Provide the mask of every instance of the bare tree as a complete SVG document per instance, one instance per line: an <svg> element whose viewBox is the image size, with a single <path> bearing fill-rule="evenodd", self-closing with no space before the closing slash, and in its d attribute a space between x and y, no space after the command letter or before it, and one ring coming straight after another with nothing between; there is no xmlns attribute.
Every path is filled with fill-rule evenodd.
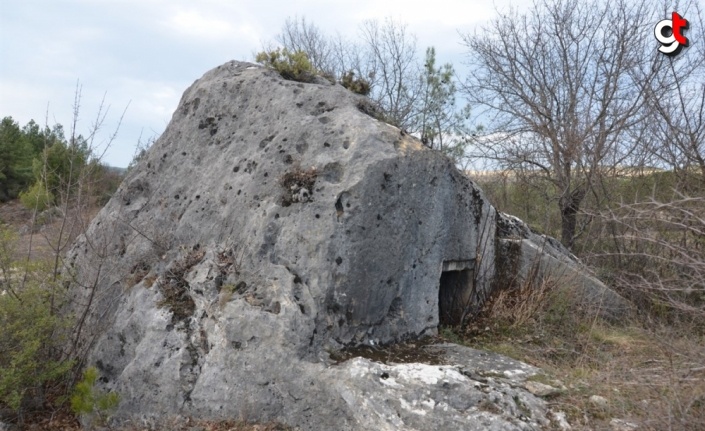
<svg viewBox="0 0 705 431"><path fill-rule="evenodd" d="M390 121L404 129L411 129L418 109L417 105L420 95L422 82L421 78L422 72L417 56L416 37L408 33L406 25L388 18L382 23L375 20L365 21L361 27L361 31L365 52L364 56L372 86L372 93L370 97L378 104Z"/></svg>
<svg viewBox="0 0 705 431"><path fill-rule="evenodd" d="M595 192L605 168L613 169L627 160L638 144L630 132L643 124L644 88L655 76L659 61L652 36L658 10L645 2L630 3L623 1L540 0L536 2L527 14L521 15L514 10L500 15L491 24L475 34L462 37L469 50L472 69L464 89L470 102L486 107L490 117L489 132L502 139L487 139L479 142L483 156L494 158L507 168L521 168L539 173L552 187L561 218L561 241L570 248L580 232L579 217L581 206L588 195Z"/></svg>
<svg viewBox="0 0 705 431"><path fill-rule="evenodd" d="M383 21L371 20L363 22L360 28L360 41L351 40L339 34L335 37L326 36L315 24L307 22L305 18L294 17L286 20L280 33L276 38L277 43L291 52L305 51L314 68L330 75L339 80L347 73L369 81L371 89L370 97L389 121L413 133L415 118L421 110L419 105L423 82L422 74L423 70L419 62L415 36L408 31L406 25L388 18Z"/></svg>
<svg viewBox="0 0 705 431"><path fill-rule="evenodd" d="M369 83L369 96L387 121L396 125L410 133L418 134L429 148L440 150L459 161L464 154L467 115L469 111L456 109L455 103L457 90L455 73L450 63L437 68L435 61L435 48L428 48L424 65L418 57L416 39L408 30L406 25L389 18L383 21L371 20L361 23L358 40L352 40L339 34L334 37L327 36L314 24L301 17L287 19L276 39L279 44L290 52L305 52L314 68L329 74L344 84L346 80L362 79Z"/></svg>
<svg viewBox="0 0 705 431"><path fill-rule="evenodd" d="M314 24L306 21L305 17L292 17L287 18L282 28L281 33L276 36L276 41L291 52L302 51L306 53L312 66L316 69L337 76L336 64L333 56L332 41Z"/></svg>
<svg viewBox="0 0 705 431"><path fill-rule="evenodd" d="M622 189L619 201L613 200L608 207L596 211L592 214L596 222L592 228L586 258L607 270L613 284L638 304L655 310L664 317L702 322L705 315L705 250L703 246L705 237L705 200L702 193L705 189L705 50L701 44L694 43L677 56L668 57L655 53L663 62L652 80L644 82L646 124L630 132L645 144L639 155L656 167L666 167L672 171L655 174L652 169L645 169L640 177L630 178L628 189ZM695 2L686 2L678 5L678 11L692 23L687 36L694 41L702 40L704 21L701 7ZM659 18L670 16L671 10L667 8ZM669 306L673 313L664 313Z"/></svg>
<svg viewBox="0 0 705 431"><path fill-rule="evenodd" d="M693 43L691 47L684 50L678 56L671 58L658 74L650 87L645 88L651 118L648 129L649 137L652 143L652 152L657 158L657 164L665 164L677 174L679 182L676 187L683 191L696 185L700 190L705 189L705 49L702 43ZM679 10L691 23L687 36L693 41L702 41L705 36L705 21L701 7L696 3L685 3Z"/></svg>
<svg viewBox="0 0 705 431"><path fill-rule="evenodd" d="M45 234L45 239L52 249L53 259L52 279L56 282L63 267L62 260L65 251L79 234L86 231L90 217L88 213L89 199L95 186L93 177L94 171L116 138L127 108L122 113L113 132L108 138L106 142L101 143L97 142L98 135L104 125L109 109L105 104L105 94L98 108L95 118L90 126L88 134L84 137L78 133L78 125L81 106L81 86L77 83L74 99L71 132L68 144L68 167L60 177L57 191L61 208L62 217L58 230L53 238ZM43 168L43 179L46 184L47 171L46 158ZM88 163L91 158L94 163Z"/></svg>

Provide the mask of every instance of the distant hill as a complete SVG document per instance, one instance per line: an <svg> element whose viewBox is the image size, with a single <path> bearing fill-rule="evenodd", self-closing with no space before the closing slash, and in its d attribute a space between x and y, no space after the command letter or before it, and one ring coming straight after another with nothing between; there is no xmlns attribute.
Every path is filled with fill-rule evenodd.
<svg viewBox="0 0 705 431"><path fill-rule="evenodd" d="M127 168L126 168L107 165L105 167L109 172L117 174L121 176L125 175L127 171Z"/></svg>

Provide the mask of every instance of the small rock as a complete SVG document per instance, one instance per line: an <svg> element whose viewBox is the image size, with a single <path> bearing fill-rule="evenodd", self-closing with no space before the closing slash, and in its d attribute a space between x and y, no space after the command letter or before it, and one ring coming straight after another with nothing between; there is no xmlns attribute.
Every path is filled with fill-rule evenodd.
<svg viewBox="0 0 705 431"><path fill-rule="evenodd" d="M632 431L638 429L638 425L634 423L621 419L614 418L610 422L610 429L613 431Z"/></svg>
<svg viewBox="0 0 705 431"><path fill-rule="evenodd" d="M590 404L595 407L601 409L607 409L608 405L608 399L604 397L597 395L592 395L589 399Z"/></svg>
<svg viewBox="0 0 705 431"><path fill-rule="evenodd" d="M557 411L549 410L548 415L555 428L563 431L567 431L573 429L567 421L565 413L561 411Z"/></svg>
<svg viewBox="0 0 705 431"><path fill-rule="evenodd" d="M551 379L553 380L548 380L548 384L561 389L561 391L567 391L567 389L564 383L561 381L557 379Z"/></svg>
<svg viewBox="0 0 705 431"><path fill-rule="evenodd" d="M524 383L524 388L528 391L534 395L541 397L549 397L556 396L563 392L559 389L549 385L534 381L528 381Z"/></svg>

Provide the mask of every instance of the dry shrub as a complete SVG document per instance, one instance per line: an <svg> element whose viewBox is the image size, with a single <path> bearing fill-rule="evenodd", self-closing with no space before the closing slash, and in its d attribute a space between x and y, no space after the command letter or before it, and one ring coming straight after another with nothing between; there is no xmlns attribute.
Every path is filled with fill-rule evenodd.
<svg viewBox="0 0 705 431"><path fill-rule="evenodd" d="M522 347L533 344L540 349L544 360L558 364L574 360L586 350L585 345L589 338L586 334L598 323L605 324L599 317L600 304L586 304L576 293L571 285L565 283L565 279L548 277L534 284L526 283L517 288L501 290L488 300L476 320L468 326L465 336L482 343L488 342L494 348L499 346L501 353L526 361L526 352L522 352Z"/></svg>
<svg viewBox="0 0 705 431"><path fill-rule="evenodd" d="M509 289L501 290L489 300L484 310L485 318L495 321L500 321L504 322L511 328L516 328L526 325L538 316L540 311L546 307L552 295L556 294L554 290L555 286L551 280L543 283L537 288L533 288L529 285L524 285L516 289Z"/></svg>
<svg viewBox="0 0 705 431"><path fill-rule="evenodd" d="M686 324L693 323L700 327L699 334L705 332L705 197L690 197L676 193L676 198L664 203L652 198L641 202L620 205L614 209L594 215L602 231L600 237L607 239L593 245L593 251L588 257L594 265L599 266L617 289L636 304L646 317L663 321L673 324L681 322Z"/></svg>
<svg viewBox="0 0 705 431"><path fill-rule="evenodd" d="M354 71L349 71L342 75L340 82L342 86L351 91L357 94L367 96L371 91L371 85L369 81L363 78L359 77L355 77Z"/></svg>

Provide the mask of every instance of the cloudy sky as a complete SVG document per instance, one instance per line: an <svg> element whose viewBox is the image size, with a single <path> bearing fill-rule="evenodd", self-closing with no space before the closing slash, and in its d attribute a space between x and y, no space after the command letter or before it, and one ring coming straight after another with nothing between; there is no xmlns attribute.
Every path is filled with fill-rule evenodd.
<svg viewBox="0 0 705 431"><path fill-rule="evenodd" d="M465 52L458 32L467 34L489 21L496 13L492 2L479 0L388 1L380 2L364 0L339 2L318 0L290 1L190 0L0 0L0 117L11 116L22 125L33 119L42 125L60 123L68 129L71 125L74 96L78 82L81 89L81 99L78 132L86 134L95 118L102 98L109 109L98 142L106 142L125 111L119 134L104 158L111 165L125 167L131 159L140 136L143 141L162 132L168 123L184 90L208 70L229 60L252 60L254 52L275 38L287 17L304 16L328 34L340 33L348 38L356 38L359 25L365 20L389 17L407 24L409 30L417 36L420 55L427 46L435 46L441 62L451 61L461 70ZM507 1L495 1L496 8L506 8Z"/></svg>

